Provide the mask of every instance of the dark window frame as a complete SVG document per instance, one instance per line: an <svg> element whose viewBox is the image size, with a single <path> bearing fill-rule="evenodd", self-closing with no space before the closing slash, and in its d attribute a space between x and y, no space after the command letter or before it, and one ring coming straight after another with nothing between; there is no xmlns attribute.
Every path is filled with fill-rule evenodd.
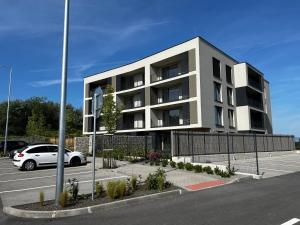
<svg viewBox="0 0 300 225"><path fill-rule="evenodd" d="M226 80L228 84L233 84L232 79L232 68L229 66L227 64L225 69L226 75Z"/></svg>
<svg viewBox="0 0 300 225"><path fill-rule="evenodd" d="M217 59L213 57L212 60L212 64L213 68L212 66L213 72L213 76L218 79L221 79L221 64L220 60Z"/></svg>

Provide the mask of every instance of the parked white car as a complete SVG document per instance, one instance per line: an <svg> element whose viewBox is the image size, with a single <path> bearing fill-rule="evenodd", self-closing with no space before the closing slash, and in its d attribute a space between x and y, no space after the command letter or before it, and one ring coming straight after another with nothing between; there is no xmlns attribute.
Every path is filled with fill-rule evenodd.
<svg viewBox="0 0 300 225"><path fill-rule="evenodd" d="M13 164L20 169L24 170L29 171L33 170L38 167L53 166L57 165L58 146L51 144L38 144L36 145L30 145L18 151L15 155L13 159ZM81 152L71 151L65 148L64 161L65 165L78 166L86 163L86 157Z"/></svg>

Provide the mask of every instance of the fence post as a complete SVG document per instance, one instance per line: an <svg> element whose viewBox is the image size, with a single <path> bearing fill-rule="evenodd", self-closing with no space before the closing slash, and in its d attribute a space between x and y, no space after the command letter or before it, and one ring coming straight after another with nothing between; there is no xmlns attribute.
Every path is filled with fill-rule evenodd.
<svg viewBox="0 0 300 225"><path fill-rule="evenodd" d="M205 149L206 142L205 137L205 133L203 133L204 143L203 147L204 153L205 155L206 151L206 147Z"/></svg>
<svg viewBox="0 0 300 225"><path fill-rule="evenodd" d="M232 170L231 169L230 157L229 142L229 135L227 131L227 148L228 162L228 171Z"/></svg>
<svg viewBox="0 0 300 225"><path fill-rule="evenodd" d="M180 152L179 147L180 143L179 139L180 141L179 135L176 131L177 137L177 156L179 156Z"/></svg>
<svg viewBox="0 0 300 225"><path fill-rule="evenodd" d="M218 148L220 154L220 136L218 132Z"/></svg>
<svg viewBox="0 0 300 225"><path fill-rule="evenodd" d="M258 158L257 143L256 134L254 134L254 146L256 157L256 163L257 171L257 175L259 175L259 169Z"/></svg>
<svg viewBox="0 0 300 225"><path fill-rule="evenodd" d="M144 136L144 143L145 147L143 148L145 148L144 152L145 156L146 159L147 155L147 150L148 146L147 142L148 136Z"/></svg>
<svg viewBox="0 0 300 225"><path fill-rule="evenodd" d="M194 151L193 138L194 140L193 131L192 133L192 149L191 147L192 151L192 163L194 163Z"/></svg>

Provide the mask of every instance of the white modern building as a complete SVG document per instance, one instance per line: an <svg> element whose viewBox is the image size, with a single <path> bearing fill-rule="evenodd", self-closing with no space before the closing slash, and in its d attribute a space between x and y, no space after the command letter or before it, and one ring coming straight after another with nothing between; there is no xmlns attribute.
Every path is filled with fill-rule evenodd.
<svg viewBox="0 0 300 225"><path fill-rule="evenodd" d="M269 88L269 83L264 78L264 74L248 63L239 62L200 37L197 37L129 64L84 78L83 127L83 134L91 134L93 126L92 109L92 102L93 90L100 85L104 91L108 84L112 85L115 91L114 96L116 102L124 107L118 128L117 133L141 135L149 134L159 139L158 143L169 144L170 130L187 129L208 132L251 132L272 134L272 121ZM101 118L96 130L98 134L105 133L105 129L101 124Z"/></svg>

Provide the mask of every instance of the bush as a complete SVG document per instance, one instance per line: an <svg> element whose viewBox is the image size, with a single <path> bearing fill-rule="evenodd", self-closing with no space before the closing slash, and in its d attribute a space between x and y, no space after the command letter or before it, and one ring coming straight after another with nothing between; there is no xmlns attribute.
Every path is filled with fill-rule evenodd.
<svg viewBox="0 0 300 225"><path fill-rule="evenodd" d="M62 208L64 208L66 206L69 198L69 194L67 190L64 190L61 194L60 192L59 203Z"/></svg>
<svg viewBox="0 0 300 225"><path fill-rule="evenodd" d="M161 190L162 185L164 188L165 184L165 171L159 168L156 172L152 174L152 173L149 174L146 180L146 185L148 190ZM163 184L161 183L162 181L163 179Z"/></svg>
<svg viewBox="0 0 300 225"><path fill-rule="evenodd" d="M202 171L202 166L200 165L195 165L194 168L195 173L201 173Z"/></svg>
<svg viewBox="0 0 300 225"><path fill-rule="evenodd" d="M222 173L220 172L224 172L220 170L219 167L216 166L214 169L214 173L217 175L220 175Z"/></svg>
<svg viewBox="0 0 300 225"><path fill-rule="evenodd" d="M150 152L148 155L149 160L153 162L159 161L161 158L161 154L158 152Z"/></svg>
<svg viewBox="0 0 300 225"><path fill-rule="evenodd" d="M160 164L160 160L156 160L155 162L155 166L159 166Z"/></svg>
<svg viewBox="0 0 300 225"><path fill-rule="evenodd" d="M214 174L214 173L210 166L205 166L207 167L203 167L203 171L207 173L208 174Z"/></svg>
<svg viewBox="0 0 300 225"><path fill-rule="evenodd" d="M116 198L121 197L119 198L123 198L125 196L126 192L126 181L122 180L123 181L118 181L117 184L117 194Z"/></svg>
<svg viewBox="0 0 300 225"><path fill-rule="evenodd" d="M134 176L130 179L130 185L133 191L137 190L137 178L138 177Z"/></svg>
<svg viewBox="0 0 300 225"><path fill-rule="evenodd" d="M160 162L162 163L162 167L166 167L169 163L167 159L164 159Z"/></svg>
<svg viewBox="0 0 300 225"><path fill-rule="evenodd" d="M192 171L194 167L191 163L186 163L185 165L185 169L189 171Z"/></svg>
<svg viewBox="0 0 300 225"><path fill-rule="evenodd" d="M181 162L177 163L178 170L179 169L184 169L184 163L182 162Z"/></svg>
<svg viewBox="0 0 300 225"><path fill-rule="evenodd" d="M107 194L110 199L114 199L118 197L117 189L118 183L115 181L109 181L107 184Z"/></svg>
<svg viewBox="0 0 300 225"><path fill-rule="evenodd" d="M150 161L150 166L153 166L154 165L154 161Z"/></svg>
<svg viewBox="0 0 300 225"><path fill-rule="evenodd" d="M170 165L172 168L176 168L176 162L172 161L170 161Z"/></svg>
<svg viewBox="0 0 300 225"><path fill-rule="evenodd" d="M158 189L160 192L163 191L165 184L165 180L164 176L159 176L157 177Z"/></svg>
<svg viewBox="0 0 300 225"><path fill-rule="evenodd" d="M44 206L44 202L45 198L44 192L40 192L39 195L39 201L41 206Z"/></svg>
<svg viewBox="0 0 300 225"><path fill-rule="evenodd" d="M95 189L96 195L97 197L101 197L101 196L104 191L104 189L103 184L98 181L97 181L95 185Z"/></svg>

